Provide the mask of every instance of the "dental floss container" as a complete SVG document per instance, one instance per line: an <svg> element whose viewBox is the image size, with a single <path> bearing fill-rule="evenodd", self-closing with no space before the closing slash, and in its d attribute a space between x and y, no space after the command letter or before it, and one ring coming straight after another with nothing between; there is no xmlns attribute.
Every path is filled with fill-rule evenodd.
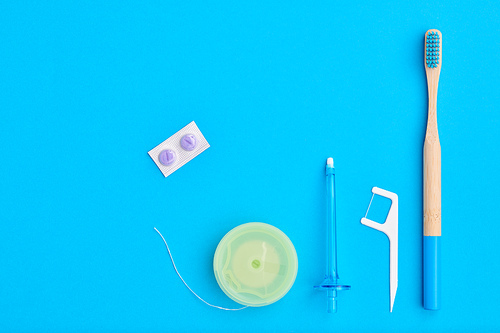
<svg viewBox="0 0 500 333"><path fill-rule="evenodd" d="M243 305L254 307L269 305L281 299L291 288L295 280L298 268L298 261L295 249L289 238L279 229L269 224L257 222L241 224L228 232L222 239L218 245L214 257L213 266L216 279L224 293L233 300Z"/></svg>

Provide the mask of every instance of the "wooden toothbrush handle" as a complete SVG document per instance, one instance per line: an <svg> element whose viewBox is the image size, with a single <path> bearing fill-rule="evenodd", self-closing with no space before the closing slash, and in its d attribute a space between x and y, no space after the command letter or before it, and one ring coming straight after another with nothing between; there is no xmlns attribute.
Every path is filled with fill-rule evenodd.
<svg viewBox="0 0 500 333"><path fill-rule="evenodd" d="M424 207L424 236L441 236L441 149L436 130L436 136L429 139L427 136L424 145Z"/></svg>

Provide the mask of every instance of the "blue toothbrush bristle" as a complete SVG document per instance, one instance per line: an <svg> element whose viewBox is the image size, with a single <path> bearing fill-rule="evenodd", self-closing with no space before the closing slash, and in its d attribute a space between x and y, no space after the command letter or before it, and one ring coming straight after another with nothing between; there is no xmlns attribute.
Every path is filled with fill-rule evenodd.
<svg viewBox="0 0 500 333"><path fill-rule="evenodd" d="M427 33L426 40L426 61L427 67L431 68L435 68L439 65L440 53L440 37L438 33L432 31Z"/></svg>

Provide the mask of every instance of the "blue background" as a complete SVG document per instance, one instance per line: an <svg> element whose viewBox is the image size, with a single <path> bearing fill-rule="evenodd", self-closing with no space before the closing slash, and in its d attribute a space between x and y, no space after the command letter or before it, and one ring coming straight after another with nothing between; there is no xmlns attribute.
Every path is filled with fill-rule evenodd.
<svg viewBox="0 0 500 333"><path fill-rule="evenodd" d="M125 3L121 1L87 2L3 2L0 6L0 331L377 331L491 331L500 329L498 313L500 262L498 258L499 146L499 2L491 1L462 2L440 1L317 2L271 3L196 1L184 4L171 1ZM189 293L174 272L161 239L153 230L154 225L165 235L181 273L193 289L210 302L227 307L238 307L219 289L212 271L212 256L219 241L231 228L249 221L267 222L283 230L294 243L300 263L295 285L281 301L267 307L228 312L209 308ZM438 99L438 119L442 151L442 213L443 219L442 280L442 311L428 312L421 307L422 153L427 113L427 89L423 63L423 35L430 28L440 29L443 35L443 60ZM339 271L341 280L354 288L340 295L337 315L326 314L326 295L311 288L323 279L325 238L324 165L327 157L334 157L337 174ZM383 234L361 225L374 185L399 194L399 285L393 313L389 313L389 273L388 240ZM212 146L165 180L146 152L194 119Z"/></svg>

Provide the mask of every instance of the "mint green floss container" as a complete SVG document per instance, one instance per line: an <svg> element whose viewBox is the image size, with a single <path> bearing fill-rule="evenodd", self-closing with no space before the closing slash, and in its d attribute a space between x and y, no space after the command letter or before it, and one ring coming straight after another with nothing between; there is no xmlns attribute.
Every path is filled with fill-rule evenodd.
<svg viewBox="0 0 500 333"><path fill-rule="evenodd" d="M279 229L269 224L257 222L251 222L235 227L224 236L217 247L214 257L214 271L217 282L225 294L233 300L246 306L257 307L271 304L282 298L291 288L295 280L298 268L298 261L295 249L289 238Z"/></svg>

